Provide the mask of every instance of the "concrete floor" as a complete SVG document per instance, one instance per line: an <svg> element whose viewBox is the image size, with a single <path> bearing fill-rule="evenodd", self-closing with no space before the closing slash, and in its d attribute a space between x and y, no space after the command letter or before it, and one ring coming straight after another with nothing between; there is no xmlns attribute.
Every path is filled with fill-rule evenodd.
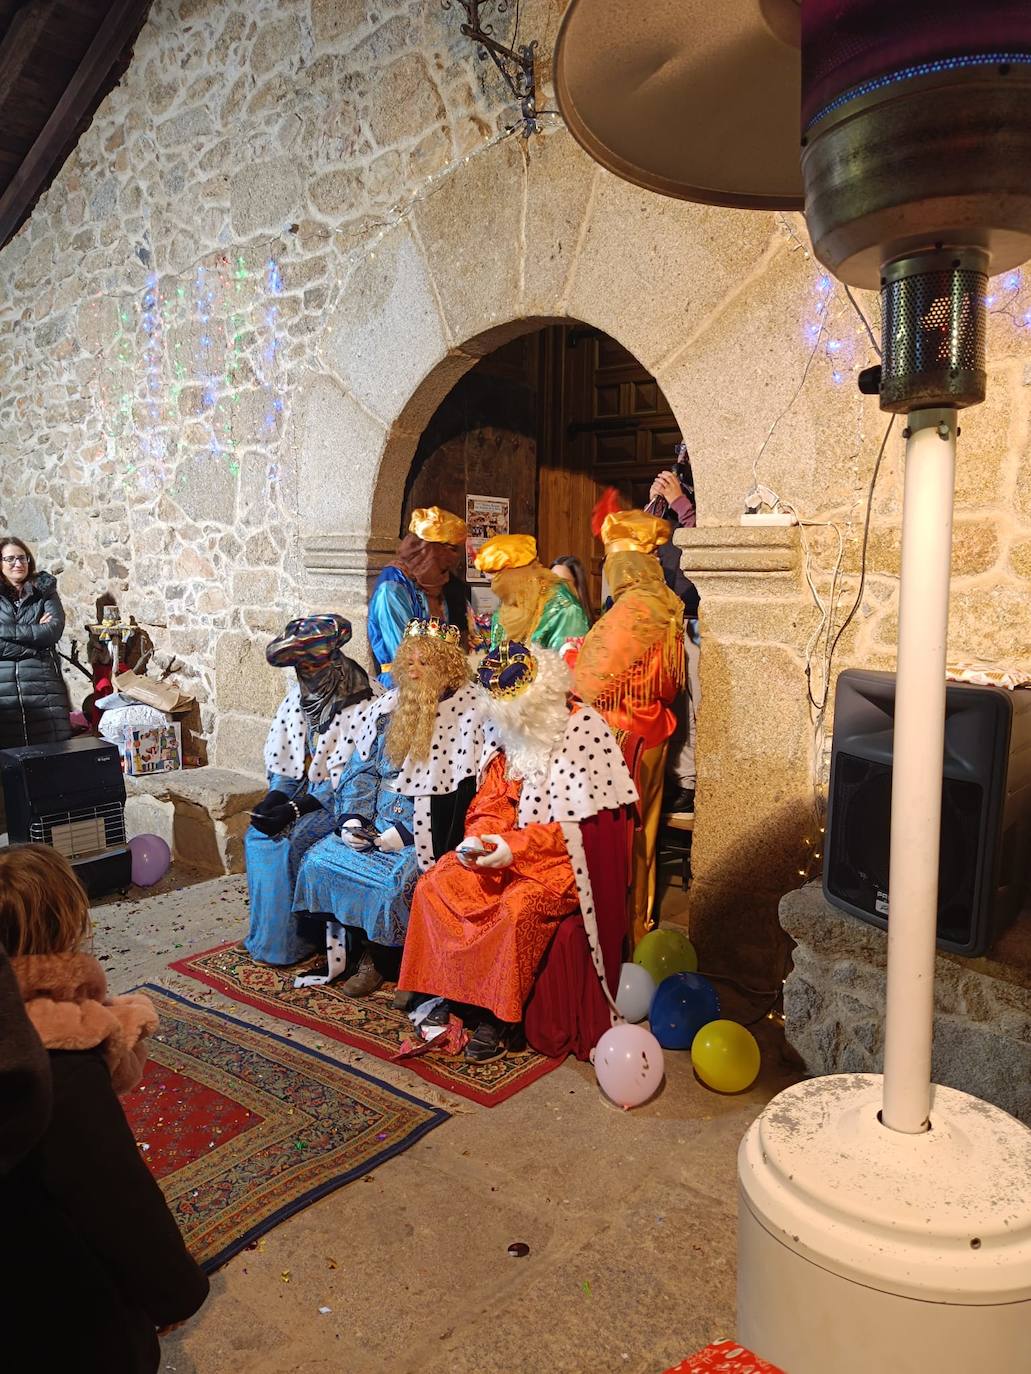
<svg viewBox="0 0 1031 1374"><path fill-rule="evenodd" d="M404 1070L272 1019L168 972L168 960L242 934L246 926L245 884L239 876L198 883L176 873L146 896L107 901L96 908L95 946L116 992L152 980L307 1043L449 1108L454 1118L407 1152L285 1222L214 1275L210 1301L196 1318L164 1341L163 1374L531 1374L541 1371L657 1374L717 1336L734 1334L735 1154L742 1134L767 1099L796 1078L783 1055L779 1030L766 1020L756 1028L765 1057L760 1079L748 1093L724 1099L696 1081L687 1054L666 1053L666 1085L652 1104L623 1114L601 1100L591 1067L571 1061L506 1103L488 1110L434 1089ZM727 1013L747 1015L744 1003L722 988ZM514 1240L530 1245L529 1257L511 1260L505 1252ZM663 910L675 919L683 897L673 892Z"/></svg>

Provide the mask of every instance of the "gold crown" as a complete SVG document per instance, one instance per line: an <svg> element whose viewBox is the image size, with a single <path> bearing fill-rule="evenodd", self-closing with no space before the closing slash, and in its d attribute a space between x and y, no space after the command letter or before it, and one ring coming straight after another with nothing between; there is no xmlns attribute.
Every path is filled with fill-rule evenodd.
<svg viewBox="0 0 1031 1374"><path fill-rule="evenodd" d="M492 646L481 662L476 674L479 684L495 698L511 698L519 695L532 685L538 675L538 662L528 647L517 642L503 640Z"/></svg>
<svg viewBox="0 0 1031 1374"><path fill-rule="evenodd" d="M461 640L459 627L436 618L427 619L411 619L405 627L403 638L408 639L413 638L438 639L446 643L454 645L460 645Z"/></svg>

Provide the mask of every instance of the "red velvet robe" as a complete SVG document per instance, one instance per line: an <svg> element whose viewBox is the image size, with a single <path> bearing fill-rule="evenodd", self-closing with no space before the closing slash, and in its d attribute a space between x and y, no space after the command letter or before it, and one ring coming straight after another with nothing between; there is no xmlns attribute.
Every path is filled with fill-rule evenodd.
<svg viewBox="0 0 1031 1374"><path fill-rule="evenodd" d="M542 958L561 919L579 909L578 889L561 827L558 823L516 825L521 782L505 779L505 759L500 754L493 759L466 816L465 835L500 834L512 850L514 863L506 869L466 868L454 853L447 854L419 880L414 893L398 986L491 1010L502 1021L518 1023Z"/></svg>

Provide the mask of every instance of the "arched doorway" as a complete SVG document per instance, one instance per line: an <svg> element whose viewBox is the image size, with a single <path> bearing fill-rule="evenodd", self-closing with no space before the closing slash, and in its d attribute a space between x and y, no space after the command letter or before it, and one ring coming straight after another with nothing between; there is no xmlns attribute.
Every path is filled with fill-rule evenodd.
<svg viewBox="0 0 1031 1374"><path fill-rule="evenodd" d="M406 485L401 524L405 529L413 507L438 504L465 515L468 497L507 501L510 530L536 534L542 560L549 563L562 554L575 554L589 571L593 604L600 604L602 551L589 526L596 497L608 486L618 487L628 504L644 506L655 474L673 464L681 433L669 404L654 377L621 344L602 331L576 321L546 324L498 346L461 377L428 420L416 447Z"/></svg>

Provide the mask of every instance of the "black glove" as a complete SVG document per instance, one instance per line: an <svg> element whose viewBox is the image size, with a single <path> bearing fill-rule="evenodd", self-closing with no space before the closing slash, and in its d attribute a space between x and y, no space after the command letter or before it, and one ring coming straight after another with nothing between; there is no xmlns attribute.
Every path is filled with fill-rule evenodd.
<svg viewBox="0 0 1031 1374"><path fill-rule="evenodd" d="M294 803L282 791L272 790L262 800L254 810L251 817L254 828L268 837L273 837L283 832L301 816L322 809L319 801L307 793Z"/></svg>

